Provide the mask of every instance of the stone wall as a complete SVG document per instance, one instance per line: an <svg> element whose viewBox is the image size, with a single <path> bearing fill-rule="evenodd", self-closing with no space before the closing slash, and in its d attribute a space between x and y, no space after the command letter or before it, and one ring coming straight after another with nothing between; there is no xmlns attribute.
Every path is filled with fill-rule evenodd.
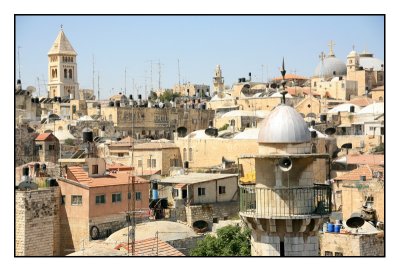
<svg viewBox="0 0 400 272"><path fill-rule="evenodd" d="M123 213L119 214L114 214L106 216L98 217L91 218L89 221L89 230L94 226L98 228L99 230L99 238L105 238L112 234L114 232L128 226L128 223L126 219L126 215ZM136 218L136 223L139 223L137 219ZM91 238L88 239L91 240Z"/></svg>
<svg viewBox="0 0 400 272"><path fill-rule="evenodd" d="M48 256L59 255L59 217L60 191L59 187L51 187L51 188L29 191L16 191L15 205L16 217L16 243L15 256Z"/></svg>
<svg viewBox="0 0 400 272"><path fill-rule="evenodd" d="M367 234L355 235L351 234L329 233L324 233L320 235L320 252L321 256L384 256L384 240L383 233L373 234Z"/></svg>
<svg viewBox="0 0 400 272"><path fill-rule="evenodd" d="M186 256L190 256L190 251L197 246L197 243L202 240L207 236L204 235L200 235L202 236L195 236L187 238L174 240L168 241L166 242L181 252Z"/></svg>

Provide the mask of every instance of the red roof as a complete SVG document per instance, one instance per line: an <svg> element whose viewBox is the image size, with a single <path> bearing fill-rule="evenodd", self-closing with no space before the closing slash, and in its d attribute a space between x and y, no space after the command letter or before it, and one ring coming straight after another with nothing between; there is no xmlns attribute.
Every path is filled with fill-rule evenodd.
<svg viewBox="0 0 400 272"><path fill-rule="evenodd" d="M135 241L134 254L136 256L185 256L184 254L173 247L169 244L157 238L153 237L154 238L150 238L138 241ZM120 250L121 247L128 251L128 247L127 243L122 243L115 247L115 249ZM129 244L129 251L132 252L132 244Z"/></svg>
<svg viewBox="0 0 400 272"><path fill-rule="evenodd" d="M38 135L35 140L37 141L41 141L52 140L56 137L51 133L42 133Z"/></svg>
<svg viewBox="0 0 400 272"><path fill-rule="evenodd" d="M340 176L335 178L335 180L352 181L357 181L361 179L360 176L365 176L367 181L373 179L373 173L376 172L380 172L381 174L381 178L384 179L384 168L379 166L375 166L361 165L361 166L356 169L355 169Z"/></svg>
<svg viewBox="0 0 400 272"><path fill-rule="evenodd" d="M295 80L293 79L302 80L307 80L308 78L298 75L294 74L286 74L285 76L285 80ZM274 81L282 80L282 77L277 77L272 80Z"/></svg>

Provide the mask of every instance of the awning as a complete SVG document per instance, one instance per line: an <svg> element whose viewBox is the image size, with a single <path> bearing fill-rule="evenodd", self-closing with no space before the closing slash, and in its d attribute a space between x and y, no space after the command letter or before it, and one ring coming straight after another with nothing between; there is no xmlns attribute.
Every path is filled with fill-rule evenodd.
<svg viewBox="0 0 400 272"><path fill-rule="evenodd" d="M337 127L351 127L351 124L342 124Z"/></svg>
<svg viewBox="0 0 400 272"><path fill-rule="evenodd" d="M174 186L175 189L180 189L186 186L188 184L183 184L181 183Z"/></svg>

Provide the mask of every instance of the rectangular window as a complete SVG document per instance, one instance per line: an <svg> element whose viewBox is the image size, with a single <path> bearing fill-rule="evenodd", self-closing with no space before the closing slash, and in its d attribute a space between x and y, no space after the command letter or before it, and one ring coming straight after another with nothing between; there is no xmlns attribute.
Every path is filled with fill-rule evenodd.
<svg viewBox="0 0 400 272"><path fill-rule="evenodd" d="M151 159L147 159L147 167L150 168L151 168Z"/></svg>
<svg viewBox="0 0 400 272"><path fill-rule="evenodd" d="M98 165L93 165L92 168L92 174L98 174Z"/></svg>
<svg viewBox="0 0 400 272"><path fill-rule="evenodd" d="M219 194L225 194L226 192L226 187L224 186L219 186Z"/></svg>
<svg viewBox="0 0 400 272"><path fill-rule="evenodd" d="M178 197L179 195L179 190L177 189L173 189L172 195L174 196L172 197Z"/></svg>
<svg viewBox="0 0 400 272"><path fill-rule="evenodd" d="M142 160L138 160L138 167L142 167L143 165L143 161Z"/></svg>
<svg viewBox="0 0 400 272"><path fill-rule="evenodd" d="M96 204L104 204L106 203L106 199L105 195L97 195L96 198Z"/></svg>
<svg viewBox="0 0 400 272"><path fill-rule="evenodd" d="M343 253L341 252L335 252L335 256L343 256Z"/></svg>
<svg viewBox="0 0 400 272"><path fill-rule="evenodd" d="M124 157L124 153L118 153L118 157Z"/></svg>
<svg viewBox="0 0 400 272"><path fill-rule="evenodd" d="M82 196L80 195L72 195L71 198L71 205L74 206L82 205Z"/></svg>
<svg viewBox="0 0 400 272"><path fill-rule="evenodd" d="M55 150L55 145L49 145L49 150Z"/></svg>
<svg viewBox="0 0 400 272"><path fill-rule="evenodd" d="M325 256L333 256L333 253L330 251L325 251Z"/></svg>
<svg viewBox="0 0 400 272"><path fill-rule="evenodd" d="M114 203L121 202L122 200L122 198L121 193L113 193L112 196L112 203Z"/></svg>
<svg viewBox="0 0 400 272"><path fill-rule="evenodd" d="M156 159L152 159L152 168L156 168Z"/></svg>
<svg viewBox="0 0 400 272"><path fill-rule="evenodd" d="M205 188L203 188L199 187L198 190L198 196L206 195L205 194Z"/></svg>
<svg viewBox="0 0 400 272"><path fill-rule="evenodd" d="M141 200L142 199L141 194L141 192L135 192L135 197L136 201Z"/></svg>
<svg viewBox="0 0 400 272"><path fill-rule="evenodd" d="M65 205L65 195L62 195L61 198L61 205Z"/></svg>

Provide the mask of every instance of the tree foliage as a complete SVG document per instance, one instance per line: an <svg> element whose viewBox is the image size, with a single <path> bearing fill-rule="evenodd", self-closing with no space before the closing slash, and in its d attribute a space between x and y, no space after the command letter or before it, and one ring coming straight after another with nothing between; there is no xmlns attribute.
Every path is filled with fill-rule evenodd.
<svg viewBox="0 0 400 272"><path fill-rule="evenodd" d="M224 227L217 230L217 236L207 235L204 239L199 242L196 247L190 252L191 256L251 256L251 252L250 237L251 230L247 228L243 229L239 226L234 226L231 225Z"/></svg>
<svg viewBox="0 0 400 272"><path fill-rule="evenodd" d="M168 89L166 90L161 94L159 98L161 102L166 103L164 102L169 102L174 99L181 96L180 95L180 94L175 92L175 94L172 89Z"/></svg>

